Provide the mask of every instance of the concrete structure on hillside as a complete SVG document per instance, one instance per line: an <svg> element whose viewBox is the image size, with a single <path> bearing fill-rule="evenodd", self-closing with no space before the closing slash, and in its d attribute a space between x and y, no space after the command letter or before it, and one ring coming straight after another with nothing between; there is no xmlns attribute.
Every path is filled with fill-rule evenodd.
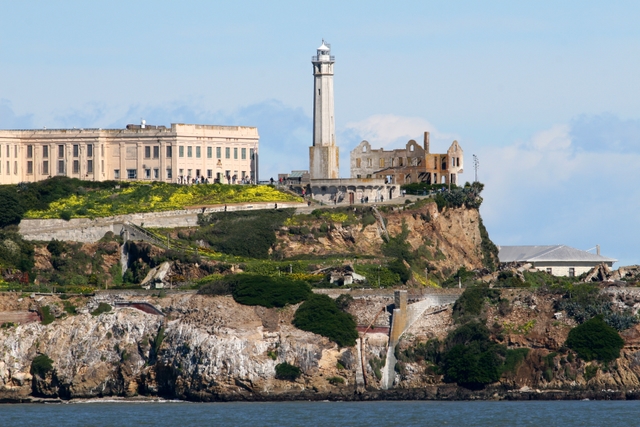
<svg viewBox="0 0 640 427"><path fill-rule="evenodd" d="M297 188L305 188L305 195L310 195L313 199L326 203L339 203L345 201L352 203L361 202L373 202L391 199L399 195L399 186L388 183L383 179L339 179L339 150L335 140L334 98L333 81L335 58L330 55L330 45L323 40L321 45L317 50L317 55L312 58L314 77L314 120L313 143L309 151L309 171L308 178L302 174ZM284 177L290 183L289 177Z"/></svg>
<svg viewBox="0 0 640 427"><path fill-rule="evenodd" d="M259 138L257 128L253 127L177 124L172 124L170 128L163 126L149 126L143 120L141 125L129 125L124 129L62 129L0 130L0 184L13 184L21 182L35 182L55 176L66 176L90 181L123 180L156 181L187 183L197 179L203 181L228 183L257 182L257 153Z"/></svg>
<svg viewBox="0 0 640 427"><path fill-rule="evenodd" d="M598 245L596 254L562 245L548 245L546 246L499 246L499 257L500 263L528 263L534 268L541 271L545 271L556 276L563 276L574 277L589 272L593 267L604 264L610 267L618 260L599 255L600 251Z"/></svg>
<svg viewBox="0 0 640 427"><path fill-rule="evenodd" d="M313 138L313 144L309 149L310 165L310 179L339 179L339 150L336 144L335 137L333 71L335 59L330 53L330 45L323 40L321 45L317 50L317 55L312 58L314 78Z"/></svg>
<svg viewBox="0 0 640 427"><path fill-rule="evenodd" d="M383 179L389 183L402 185L412 183L423 182L429 184L459 184L458 174L463 173L464 161L464 153L457 140L453 142L445 154L430 154L429 132L425 132L422 147L416 141L410 140L403 149L386 150L382 149L372 149L369 141L362 141L350 154L350 164L351 178L374 178Z"/></svg>

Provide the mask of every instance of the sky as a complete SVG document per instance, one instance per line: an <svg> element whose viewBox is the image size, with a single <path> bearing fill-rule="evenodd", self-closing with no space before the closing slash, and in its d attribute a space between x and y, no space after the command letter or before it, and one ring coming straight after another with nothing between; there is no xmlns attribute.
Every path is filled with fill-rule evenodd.
<svg viewBox="0 0 640 427"><path fill-rule="evenodd" d="M465 171L459 180L474 181L472 154L479 158L478 179L486 185L481 213L492 240L499 245L532 245L563 244L585 250L601 245L601 254L620 260L615 266L640 264L640 95L640 2L628 1L374 1L251 1L217 2L202 0L70 1L0 0L0 129L87 127L120 128L143 119L150 124L188 123L257 126L260 135L261 179L308 167L308 148L311 144L313 81L311 58L324 37L331 45L335 58L335 118L342 176L348 176L348 153L364 138L375 147L400 148L410 139L421 141L423 131L431 131L431 152L444 152L455 138L465 152Z"/></svg>

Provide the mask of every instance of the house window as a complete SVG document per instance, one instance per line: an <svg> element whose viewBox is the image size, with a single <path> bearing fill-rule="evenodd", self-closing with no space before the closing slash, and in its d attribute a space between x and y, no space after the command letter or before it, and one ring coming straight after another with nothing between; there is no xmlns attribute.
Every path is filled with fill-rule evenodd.
<svg viewBox="0 0 640 427"><path fill-rule="evenodd" d="M43 174L49 174L49 162L47 161L43 161Z"/></svg>
<svg viewBox="0 0 640 427"><path fill-rule="evenodd" d="M79 173L79 162L78 160L74 160L73 163L73 173L75 174Z"/></svg>
<svg viewBox="0 0 640 427"><path fill-rule="evenodd" d="M546 268L546 271L548 274L552 274L552 268Z"/></svg>
<svg viewBox="0 0 640 427"><path fill-rule="evenodd" d="M93 173L93 160L88 160L87 163L87 173Z"/></svg>
<svg viewBox="0 0 640 427"><path fill-rule="evenodd" d="M127 169L127 178L130 179L136 179L137 177L137 170L135 169Z"/></svg>
<svg viewBox="0 0 640 427"><path fill-rule="evenodd" d="M238 159L238 149L236 148L234 148L234 159Z"/></svg>
<svg viewBox="0 0 640 427"><path fill-rule="evenodd" d="M32 158L33 156L33 145L27 145L27 158Z"/></svg>
<svg viewBox="0 0 640 427"><path fill-rule="evenodd" d="M221 159L221 147L216 147L216 157L217 159Z"/></svg>
<svg viewBox="0 0 640 427"><path fill-rule="evenodd" d="M159 177L159 169L155 168L157 169L154 169L154 174L153 172L154 178L154 179L158 179Z"/></svg>
<svg viewBox="0 0 640 427"><path fill-rule="evenodd" d="M114 179L119 179L120 177L120 171L121 170L117 169L115 170L114 171Z"/></svg>
<svg viewBox="0 0 640 427"><path fill-rule="evenodd" d="M87 157L93 157L93 144L88 144L87 147Z"/></svg>
<svg viewBox="0 0 640 427"><path fill-rule="evenodd" d="M153 149L153 157L154 159L158 159L159 158L159 154L160 148L159 146L154 146Z"/></svg>
<svg viewBox="0 0 640 427"><path fill-rule="evenodd" d="M212 147L207 147L207 158L212 158Z"/></svg>
<svg viewBox="0 0 640 427"><path fill-rule="evenodd" d="M58 145L58 157L60 158L64 158L64 145Z"/></svg>
<svg viewBox="0 0 640 427"><path fill-rule="evenodd" d="M187 157L192 157L193 155L193 148L192 146L188 146L187 149Z"/></svg>
<svg viewBox="0 0 640 427"><path fill-rule="evenodd" d="M166 171L166 175L167 179L172 179L172 170L171 168L167 168Z"/></svg>
<svg viewBox="0 0 640 427"><path fill-rule="evenodd" d="M171 158L172 156L172 146L166 146L166 156L167 158Z"/></svg>
<svg viewBox="0 0 640 427"><path fill-rule="evenodd" d="M230 149L231 148L227 147L225 149L225 157L226 159L230 159Z"/></svg>
<svg viewBox="0 0 640 427"><path fill-rule="evenodd" d="M33 161L27 161L27 174L33 174Z"/></svg>
<svg viewBox="0 0 640 427"><path fill-rule="evenodd" d="M60 174L64 174L65 172L65 165L63 160L59 160L58 163L58 169L57 173Z"/></svg>
<svg viewBox="0 0 640 427"><path fill-rule="evenodd" d="M151 147L149 146L145 146L144 149L144 158L148 158L147 159L151 157Z"/></svg>
<svg viewBox="0 0 640 427"><path fill-rule="evenodd" d="M48 158L49 156L49 148L48 146L44 146L42 147L43 151L43 158Z"/></svg>
<svg viewBox="0 0 640 427"><path fill-rule="evenodd" d="M241 151L241 158L242 160L246 160L246 148L242 148Z"/></svg>
<svg viewBox="0 0 640 427"><path fill-rule="evenodd" d="M79 157L79 145L75 144L73 146L73 157Z"/></svg>
<svg viewBox="0 0 640 427"><path fill-rule="evenodd" d="M575 277L575 268L571 267L570 269L569 267L569 277Z"/></svg>
<svg viewBox="0 0 640 427"><path fill-rule="evenodd" d="M184 157L184 146L180 146L179 149L179 157Z"/></svg>
<svg viewBox="0 0 640 427"><path fill-rule="evenodd" d="M201 156L201 148L200 146L196 146L196 158L200 158Z"/></svg>

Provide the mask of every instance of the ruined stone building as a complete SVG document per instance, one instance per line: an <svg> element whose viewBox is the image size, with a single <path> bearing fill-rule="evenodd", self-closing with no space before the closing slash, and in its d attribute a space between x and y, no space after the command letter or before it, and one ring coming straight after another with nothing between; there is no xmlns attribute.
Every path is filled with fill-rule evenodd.
<svg viewBox="0 0 640 427"><path fill-rule="evenodd" d="M198 178L227 183L235 183L255 181L257 176L257 152L259 137L256 127L174 124L168 128L164 126L148 126L144 122L140 125L129 125L124 129L54 129L0 130L0 184L9 184L40 181L53 176L66 176L90 181L123 180L185 182Z"/></svg>
<svg viewBox="0 0 640 427"><path fill-rule="evenodd" d="M454 140L446 153L440 154L430 153L429 132L425 132L422 147L416 141L410 140L403 149L384 150L383 148L373 149L368 141L362 141L350 154L350 162L351 178L374 178L383 179L388 183L400 185L419 182L430 184L459 184L458 174L463 173L464 159L463 151L458 142Z"/></svg>

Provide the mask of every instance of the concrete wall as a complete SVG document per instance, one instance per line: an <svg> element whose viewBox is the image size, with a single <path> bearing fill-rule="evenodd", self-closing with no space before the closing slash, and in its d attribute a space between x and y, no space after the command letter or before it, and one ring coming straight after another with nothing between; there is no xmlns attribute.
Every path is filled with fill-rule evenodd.
<svg viewBox="0 0 640 427"><path fill-rule="evenodd" d="M25 240L36 240L47 241L53 239L66 241L89 242L95 242L104 236L109 230L117 234L122 230L122 224L128 222L144 227L167 228L197 226L197 214L215 212L272 209L276 207L280 209L306 207L305 203L283 202L262 202L258 203L235 204L231 205L219 205L203 208L160 212L129 214L95 219L83 218L77 218L67 221L60 219L32 219L22 220L19 226L19 231Z"/></svg>

